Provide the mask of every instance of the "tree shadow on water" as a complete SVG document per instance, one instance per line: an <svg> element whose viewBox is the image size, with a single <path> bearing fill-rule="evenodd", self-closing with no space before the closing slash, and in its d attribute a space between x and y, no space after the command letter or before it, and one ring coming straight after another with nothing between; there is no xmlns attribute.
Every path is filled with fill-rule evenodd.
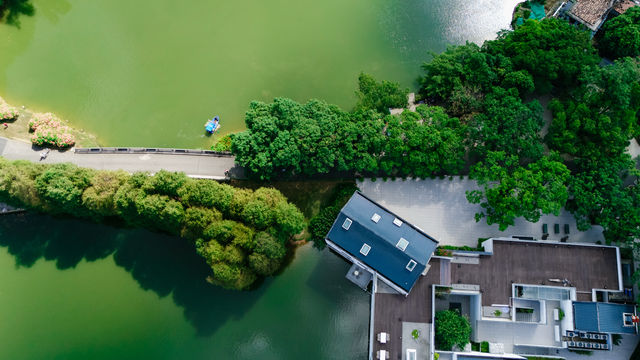
<svg viewBox="0 0 640 360"><path fill-rule="evenodd" d="M115 263L126 270L138 283L142 289L155 292L160 298L171 295L175 304L183 308L183 314L201 336L211 335L228 320L241 318L265 291L265 286L250 292L231 291L209 284L205 279L211 272L210 268L187 241L179 238L138 229L122 229L75 219L54 218L50 216L30 214L0 216L0 246L7 248L9 253L15 257L17 267L31 267L41 258L54 262L59 270L74 269L82 260L93 261L106 258L113 255Z"/></svg>

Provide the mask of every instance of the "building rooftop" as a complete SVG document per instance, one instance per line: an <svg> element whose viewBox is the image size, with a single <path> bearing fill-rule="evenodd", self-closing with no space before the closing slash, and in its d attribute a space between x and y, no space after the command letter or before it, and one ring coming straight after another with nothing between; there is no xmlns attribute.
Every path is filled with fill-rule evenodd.
<svg viewBox="0 0 640 360"><path fill-rule="evenodd" d="M582 23L590 29L596 31L605 17L609 10L613 5L614 0L578 0L575 4L569 11L569 15Z"/></svg>
<svg viewBox="0 0 640 360"><path fill-rule="evenodd" d="M431 256L437 245L437 241L432 238L421 230L408 223L398 216L356 191L352 197L342 209L327 236L327 240L336 245L408 293L424 270Z"/></svg>
<svg viewBox="0 0 640 360"><path fill-rule="evenodd" d="M582 331L611 333L620 334L636 334L636 329L635 325L629 326L624 326L623 314L635 314L635 306L629 305L610 303L582 302L573 302L574 312L575 328Z"/></svg>
<svg viewBox="0 0 640 360"><path fill-rule="evenodd" d="M616 13L621 14L625 13L628 9L634 6L637 6L633 1L629 0L622 0L624 1L619 1L615 3L612 9L612 11L613 9Z"/></svg>
<svg viewBox="0 0 640 360"><path fill-rule="evenodd" d="M488 306L495 304L508 304L512 293L512 284L548 285L557 286L562 285L548 280L551 279L567 279L570 286L575 286L578 300L590 301L593 289L621 290L618 268L618 253L616 248L612 247L582 245L493 239L493 255L481 256L478 264L451 264L451 283L470 284L478 284L481 290L483 305Z"/></svg>

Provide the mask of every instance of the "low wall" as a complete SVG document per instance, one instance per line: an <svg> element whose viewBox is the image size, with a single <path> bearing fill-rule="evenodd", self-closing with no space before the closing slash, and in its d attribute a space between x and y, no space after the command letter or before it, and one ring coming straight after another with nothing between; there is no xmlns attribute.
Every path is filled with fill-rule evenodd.
<svg viewBox="0 0 640 360"><path fill-rule="evenodd" d="M189 155L211 156L220 157L232 157L233 155L229 152L224 152L209 150L185 149L159 148L139 148L117 147L97 147L95 148L74 148L74 152L80 154L119 154L146 153L150 154Z"/></svg>

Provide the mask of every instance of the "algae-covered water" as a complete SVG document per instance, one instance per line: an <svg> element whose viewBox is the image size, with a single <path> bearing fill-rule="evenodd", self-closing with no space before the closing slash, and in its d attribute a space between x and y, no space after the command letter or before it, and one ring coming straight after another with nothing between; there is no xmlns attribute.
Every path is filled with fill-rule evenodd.
<svg viewBox="0 0 640 360"><path fill-rule="evenodd" d="M430 51L441 52L449 43L478 42L494 37L497 31L508 26L515 0L274 0L198 1L183 3L168 0L146 1L111 0L31 0L37 9L34 17L22 17L20 29L0 24L0 95L12 103L58 113L78 127L97 134L102 145L127 146L206 147L213 141L203 135L205 120L216 114L222 117L221 133L240 130L244 128L244 112L252 99L271 101L277 95L300 101L316 97L349 109L354 105L357 74L362 71L412 87L420 72L419 65L428 58Z"/></svg>
<svg viewBox="0 0 640 360"><path fill-rule="evenodd" d="M357 73L364 71L411 87L429 51L442 51L448 43L481 42L508 25L515 0L274 0L200 1L193 5L161 0L151 2L115 0L33 0L37 15L21 18L21 29L0 24L0 95L11 103L60 114L76 126L97 134L103 145L205 147L213 141L202 134L204 121L213 114L222 115L223 132L243 129L243 113L251 99L269 100L278 95L302 101L317 97L349 109L354 103ZM292 262L277 277L266 280L258 289L248 292L226 291L205 282L209 269L188 244L180 239L141 230L122 229L80 221L33 215L0 217L0 359L365 359L367 354L369 296L343 278L349 265L334 254L307 245L298 249Z"/></svg>

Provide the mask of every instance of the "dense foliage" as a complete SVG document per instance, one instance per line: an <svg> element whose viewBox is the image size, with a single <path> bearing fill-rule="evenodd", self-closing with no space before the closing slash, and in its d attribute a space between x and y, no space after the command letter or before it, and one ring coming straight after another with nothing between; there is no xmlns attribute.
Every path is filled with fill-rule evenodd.
<svg viewBox="0 0 640 360"><path fill-rule="evenodd" d="M356 184L345 184L340 186L335 190L335 194L331 198L328 205L322 208L318 214L309 220L309 231L315 246L319 248L324 248L325 244L324 240L340 211L357 189Z"/></svg>
<svg viewBox="0 0 640 360"><path fill-rule="evenodd" d="M574 213L579 230L586 230L593 224L599 224L603 226L606 238L615 241L633 243L634 239L640 238L640 188L636 182L640 172L634 168L635 164L627 153L622 153L615 157L590 160L585 159L578 161L576 174L569 179L569 190L571 199L568 203L568 209Z"/></svg>
<svg viewBox="0 0 640 360"><path fill-rule="evenodd" d="M64 125L61 120L51 113L42 113L40 114L35 114L29 122L29 131L33 133L31 137L31 141L34 145L41 146L49 146L63 149L73 146L75 143L75 137L73 136L71 128Z"/></svg>
<svg viewBox="0 0 640 360"><path fill-rule="evenodd" d="M380 113L385 114L389 114L389 108L405 108L407 105L408 90L401 88L399 84L385 80L378 82L370 75L361 72L358 79L358 90L356 94L359 100L356 106L356 110L375 110Z"/></svg>
<svg viewBox="0 0 640 360"><path fill-rule="evenodd" d="M77 167L69 164L44 165L21 161L11 162L0 158L0 200L44 212L67 215L98 220L110 219L120 221L126 224L177 235L194 242L197 252L204 257L213 270L212 282L228 288L239 289L247 288L260 277L271 275L279 268L286 253L285 242L304 228L304 218L298 209L284 198L278 190L263 188L254 191L236 188L212 181L190 179L182 173L158 172L153 177L141 172L131 175L124 172L99 171Z"/></svg>
<svg viewBox="0 0 640 360"><path fill-rule="evenodd" d="M558 215L568 198L566 183L570 174L565 165L555 156L549 157L545 156L534 162L530 163L525 167L520 166L518 157L514 155L507 155L504 151L488 153L487 158L473 167L471 177L477 180L483 190L467 191L467 198L472 203L480 203L485 212L476 214L476 220L486 216L488 224L498 223L501 231L514 224L515 218L522 217L531 222L537 222L542 214L551 214Z"/></svg>
<svg viewBox="0 0 640 360"><path fill-rule="evenodd" d="M30 0L0 0L0 19L3 19L9 24L20 26L19 17L21 15L33 16L35 10L33 6L30 2Z"/></svg>
<svg viewBox="0 0 640 360"><path fill-rule="evenodd" d="M442 310L435 313L435 345L436 349L446 351L451 351L454 346L458 346L460 349L464 349L465 345L469 343L471 332L471 326L468 319L460 315L459 312L452 310Z"/></svg>
<svg viewBox="0 0 640 360"><path fill-rule="evenodd" d="M550 91L552 87L569 88L573 86L583 67L597 64L599 60L595 50L591 44L590 34L570 24L564 20L556 18L549 18L542 21L529 20L513 31L499 33L498 39L491 41L486 41L483 46L483 52L500 60L507 59L503 65L511 64L511 68L502 65L496 69L518 71L525 71L533 77L536 91L541 93Z"/></svg>
<svg viewBox="0 0 640 360"><path fill-rule="evenodd" d="M599 40L599 47L604 55L612 58L631 57L640 56L640 7L636 6L628 9L625 13L610 20L605 23L602 28L603 35Z"/></svg>
<svg viewBox="0 0 640 360"><path fill-rule="evenodd" d="M419 106L416 113L406 111L398 116L383 116L371 110L347 113L335 106L315 99L303 105L289 99L278 98L272 103L252 102L246 117L247 130L234 136L231 150L236 156L236 161L247 169L249 173L264 180L280 176L302 175L307 176L337 172L379 174L397 176L413 175L423 177L459 171L463 165L464 149L463 143L465 128L458 119L449 117L440 107Z"/></svg>
<svg viewBox="0 0 640 360"><path fill-rule="evenodd" d="M451 47L422 66L424 73L420 80L420 100L429 104L419 106L416 112L405 111L399 116L385 115L393 93L400 99L400 87L361 74L358 108L350 113L317 100L302 105L286 99L276 99L273 104L253 103L247 114L247 130L234 138L232 151L252 175L265 179L276 177L331 175L425 177L460 174L469 171L470 178L478 181L479 189L467 193L468 200L483 207L476 217L505 229L519 217L536 222L542 214L556 214L565 206L574 213L581 229L597 223L603 226L608 241L628 241L639 233L638 192L631 163L624 153L630 139L639 135L640 103L640 66L637 59L623 58L608 66L602 66L588 32L559 19L552 18L540 21L528 20L512 31L502 31L495 40L485 42L481 47L472 43ZM625 21L625 32L635 28L628 21L638 9L611 21L613 27ZM550 99L547 107L552 114L545 124L542 105L535 98ZM329 221L325 220L320 228L325 229Z"/></svg>
<svg viewBox="0 0 640 360"><path fill-rule="evenodd" d="M576 88L565 100L553 100L549 106L554 114L554 118L547 136L547 143L553 148L573 156L590 158L596 160L605 157L615 157L626 149L631 138L638 134L638 116L640 109L640 66L636 60L626 58L616 62L612 65L604 67L595 66L586 68L580 77Z"/></svg>

